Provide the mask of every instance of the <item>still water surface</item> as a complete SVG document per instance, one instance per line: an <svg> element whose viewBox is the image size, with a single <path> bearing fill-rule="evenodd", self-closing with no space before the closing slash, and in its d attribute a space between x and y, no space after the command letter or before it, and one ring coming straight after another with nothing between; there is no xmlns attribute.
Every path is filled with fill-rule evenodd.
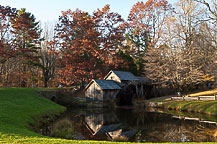
<svg viewBox="0 0 217 144"><path fill-rule="evenodd" d="M151 112L146 110L130 109L112 109L114 110L106 109L71 109L64 115L53 123L41 129L41 133L44 135L69 139L96 140L123 141L146 142L217 142L217 117L212 117L205 115L176 113L167 111L167 113L171 113L173 114L168 114L156 112Z"/></svg>

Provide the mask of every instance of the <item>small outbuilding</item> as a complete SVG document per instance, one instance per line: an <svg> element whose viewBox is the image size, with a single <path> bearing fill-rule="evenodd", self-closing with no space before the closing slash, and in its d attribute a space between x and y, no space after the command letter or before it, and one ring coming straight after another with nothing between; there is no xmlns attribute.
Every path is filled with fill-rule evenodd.
<svg viewBox="0 0 217 144"><path fill-rule="evenodd" d="M110 101L115 99L117 94L121 88L119 84L116 82L112 80L93 80L86 86L85 91L86 100L89 101Z"/></svg>

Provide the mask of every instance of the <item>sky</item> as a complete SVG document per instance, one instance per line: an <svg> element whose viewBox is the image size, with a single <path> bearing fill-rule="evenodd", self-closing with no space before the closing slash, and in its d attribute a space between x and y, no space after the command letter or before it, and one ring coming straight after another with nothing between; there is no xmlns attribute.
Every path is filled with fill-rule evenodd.
<svg viewBox="0 0 217 144"><path fill-rule="evenodd" d="M0 5L13 7L18 9L25 8L27 12L30 12L35 15L37 21L39 21L43 23L48 22L53 22L58 21L58 17L61 15L61 11L65 11L70 8L73 12L76 8L78 8L84 11L91 13L98 8L100 8L100 9L104 7L104 5L109 4L112 12L117 12L122 15L123 18L126 19L130 11L130 10L135 3L139 1L140 0L0 0ZM168 0L169 2L173 2L175 0ZM146 2L146 0L142 1Z"/></svg>

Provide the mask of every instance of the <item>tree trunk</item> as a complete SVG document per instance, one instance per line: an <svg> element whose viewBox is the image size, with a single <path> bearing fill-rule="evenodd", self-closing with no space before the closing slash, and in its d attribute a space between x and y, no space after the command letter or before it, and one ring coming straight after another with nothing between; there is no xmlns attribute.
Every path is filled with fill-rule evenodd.
<svg viewBox="0 0 217 144"><path fill-rule="evenodd" d="M44 87L47 88L48 86L49 77L48 79L48 73L45 72L44 75Z"/></svg>

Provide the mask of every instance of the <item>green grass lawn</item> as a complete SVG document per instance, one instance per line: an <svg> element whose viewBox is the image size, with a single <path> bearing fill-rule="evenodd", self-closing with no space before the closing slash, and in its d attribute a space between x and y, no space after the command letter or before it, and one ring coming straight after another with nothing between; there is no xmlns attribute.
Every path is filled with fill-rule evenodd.
<svg viewBox="0 0 217 144"><path fill-rule="evenodd" d="M162 103L161 106L162 107L168 109L172 109L180 111L185 111L194 112L203 113L211 115L213 115L217 116L217 101L193 101L175 100L171 100L170 98L166 97L161 97L157 98L151 99L148 101L155 103ZM213 89L213 90L196 93L190 94L184 96L201 96L212 95L217 93L217 89Z"/></svg>
<svg viewBox="0 0 217 144"><path fill-rule="evenodd" d="M46 137L32 131L29 125L30 123L37 127L40 123L38 122L43 120L42 116L47 116L52 117L65 111L65 108L54 103L44 98L37 94L36 89L24 88L0 88L0 143L27 143L52 144L61 143L59 144L78 143L87 143L94 144L92 143L103 144L108 144L114 142L96 141L88 141L68 140L53 138ZM34 120L37 119L37 121Z"/></svg>
<svg viewBox="0 0 217 144"><path fill-rule="evenodd" d="M166 101L168 102L164 102L163 107L169 109L174 109L176 110L183 111L196 112L203 113L211 115L217 115L217 101Z"/></svg>

